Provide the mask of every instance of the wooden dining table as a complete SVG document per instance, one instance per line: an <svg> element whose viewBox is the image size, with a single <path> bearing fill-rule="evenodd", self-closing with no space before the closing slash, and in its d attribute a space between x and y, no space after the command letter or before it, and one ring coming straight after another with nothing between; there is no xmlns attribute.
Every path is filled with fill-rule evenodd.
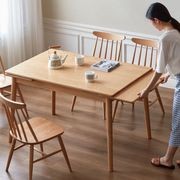
<svg viewBox="0 0 180 180"><path fill-rule="evenodd" d="M149 73L152 73L152 69L147 67L139 66L126 63L121 63L119 67L110 72L105 72L94 70L97 75L97 79L93 82L88 83L85 79L85 71L92 70L91 65L96 62L100 60L98 57L85 56L84 64L78 67L75 63L75 57L77 54L72 52L57 50L57 54L63 56L66 54L68 55L66 60L60 69L54 70L48 68L48 58L50 51L46 51L23 62L7 70L6 69L6 74L12 77L12 99L15 100L16 96L16 92L17 84L21 84L34 87L46 89L53 91L60 92L65 92L65 93L83 97L101 101L105 103L106 115L106 124L107 150L108 171L113 172L113 139L112 116L112 102L117 95L121 95L121 92L127 91L133 84L140 83L142 77L149 76ZM49 50L53 52L53 49Z"/></svg>

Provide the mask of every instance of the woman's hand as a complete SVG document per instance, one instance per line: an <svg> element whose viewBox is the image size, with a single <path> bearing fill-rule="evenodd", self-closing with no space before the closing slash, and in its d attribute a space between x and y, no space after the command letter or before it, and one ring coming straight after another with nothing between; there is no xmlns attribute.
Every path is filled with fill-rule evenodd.
<svg viewBox="0 0 180 180"><path fill-rule="evenodd" d="M170 76L171 75L167 72L166 74L161 75L160 79L162 84L167 82Z"/></svg>
<svg viewBox="0 0 180 180"><path fill-rule="evenodd" d="M139 93L138 94L139 98L141 99L147 97L149 93L152 89L156 83L162 75L162 73L158 73L155 71L152 78L146 88L144 89Z"/></svg>
<svg viewBox="0 0 180 180"><path fill-rule="evenodd" d="M148 96L149 91L147 89L143 89L140 93L138 93L139 98L141 99Z"/></svg>

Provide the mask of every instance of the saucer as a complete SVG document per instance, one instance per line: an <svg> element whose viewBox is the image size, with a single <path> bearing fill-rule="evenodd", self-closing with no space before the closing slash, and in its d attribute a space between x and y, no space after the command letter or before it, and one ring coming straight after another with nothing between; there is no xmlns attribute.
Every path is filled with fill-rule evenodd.
<svg viewBox="0 0 180 180"><path fill-rule="evenodd" d="M94 79L89 79L85 78L85 81L89 83L92 83L96 80Z"/></svg>

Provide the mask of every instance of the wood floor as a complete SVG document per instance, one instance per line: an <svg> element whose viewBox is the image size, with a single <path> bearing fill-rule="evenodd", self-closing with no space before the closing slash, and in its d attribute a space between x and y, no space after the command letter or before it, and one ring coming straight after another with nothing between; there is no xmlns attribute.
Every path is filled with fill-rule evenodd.
<svg viewBox="0 0 180 180"><path fill-rule="evenodd" d="M107 160L106 141L105 124L103 118L103 110L101 102L78 98L74 113L70 112L72 96L62 93L57 94L57 116L51 116L51 99L50 92L26 87L21 87L23 93L26 101L29 112L31 116L37 115L47 117L64 127L65 131L63 138L72 167L74 173L70 173L62 154L58 154L49 158L34 165L33 178L35 180L121 180L175 180L179 179L180 173L180 169L171 170L156 168L150 164L151 157L162 155L166 150L171 124L171 114L173 91L169 89L160 89L161 94L165 108L166 115L163 117L158 104L154 104L150 109L152 126L152 140L147 140L145 127L144 123L143 104L139 102L135 106L135 111L132 113L131 104L119 105L116 118L113 124L114 148L114 172L110 174L107 170ZM8 128L6 119L1 106L0 109L0 180L24 180L28 179L28 152L29 148L25 148L21 149L14 154L8 173L6 173L5 168L10 145L8 142ZM57 147L58 143L53 141L44 146L50 151ZM179 150L176 155L176 159L180 157Z"/></svg>

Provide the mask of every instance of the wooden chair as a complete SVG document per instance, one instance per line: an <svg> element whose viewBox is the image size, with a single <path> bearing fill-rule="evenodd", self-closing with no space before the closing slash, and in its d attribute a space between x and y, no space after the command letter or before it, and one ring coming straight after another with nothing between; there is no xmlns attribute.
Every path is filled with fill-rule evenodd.
<svg viewBox="0 0 180 180"><path fill-rule="evenodd" d="M133 56L131 63L143 66L151 67L154 69L156 68L157 62L157 58L158 42L154 40L141 39L137 38L132 38L132 42L136 43L135 44ZM164 113L165 113L161 98L158 90L158 86L161 82L159 80L158 82L151 91L155 91L157 98L154 100L149 101L149 106L153 105L156 101L158 101L160 105L161 109L164 115ZM118 105L118 101L119 103L118 99L115 104L115 105L113 116L113 120L115 117L116 112ZM134 111L134 107L135 101L134 102L130 102L128 103L132 103L132 108ZM128 102L127 100L126 102Z"/></svg>
<svg viewBox="0 0 180 180"><path fill-rule="evenodd" d="M24 110L26 106L24 103L17 102L10 100L5 97L0 93L0 100L4 107L7 117L10 129L10 134L12 138L12 143L6 167L6 169L7 173L10 165L10 164L14 151L26 145L28 145L30 149L29 164L29 180L32 180L33 168L33 164L37 162L53 155L62 151L63 154L67 163L70 172L72 172L71 166L63 143L62 137L61 137L64 132L64 130L59 126L54 123L53 122L41 117L34 117L30 119L29 119L24 111ZM55 138L59 141L60 147L61 148L51 153L46 154L44 151L43 144L44 143ZM34 150L35 150L43 155L42 156L38 158L34 159ZM34 145L38 145L40 146L40 150L36 149ZM18 142L21 144L18 146L16 146L16 142Z"/></svg>
<svg viewBox="0 0 180 180"><path fill-rule="evenodd" d="M55 91L51 91L52 103L52 114L55 115L56 113L56 92ZM48 49L59 49L62 47L59 45L51 45L51 47L50 45Z"/></svg>
<svg viewBox="0 0 180 180"><path fill-rule="evenodd" d="M0 75L0 92L4 95L11 95L11 88L10 90L12 83L12 78L8 76L5 75L5 69L0 55L0 69L2 72ZM24 103L25 102L23 96L19 87L18 85L17 87L17 97L19 97L21 101L22 102ZM28 117L28 115L27 108L25 108L25 111Z"/></svg>
<svg viewBox="0 0 180 180"><path fill-rule="evenodd" d="M108 59L117 61L121 61L122 51L122 43L125 38L125 36L121 35L104 32L93 31L93 35L96 36L96 40L93 52L93 56L105 59ZM74 96L73 99L71 110L72 111L74 110L74 106L76 101L76 96ZM105 105L103 102L104 112L104 118L105 116Z"/></svg>

